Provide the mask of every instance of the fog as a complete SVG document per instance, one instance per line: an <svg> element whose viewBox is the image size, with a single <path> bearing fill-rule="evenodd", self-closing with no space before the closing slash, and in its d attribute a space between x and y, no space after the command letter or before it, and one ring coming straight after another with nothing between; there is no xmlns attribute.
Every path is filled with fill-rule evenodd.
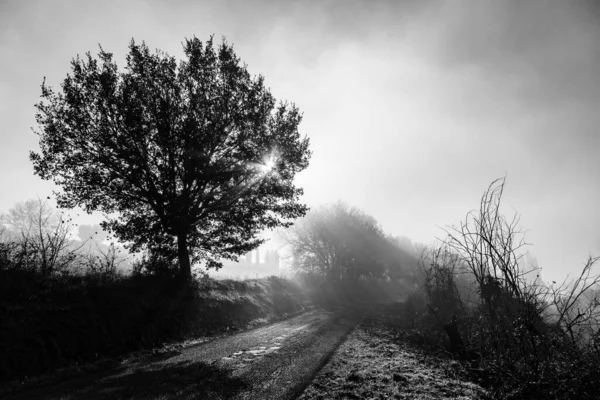
<svg viewBox="0 0 600 400"><path fill-rule="evenodd" d="M457 1L341 2L176 1L86 2L3 2L0 6L0 174L0 212L22 200L51 195L53 186L33 175L27 152L37 149L34 114L43 78L57 88L70 69L69 61L78 54L97 53L99 43L122 64L131 37L179 57L184 37L225 36L252 73L264 75L276 98L296 103L305 116L299 130L310 138L314 153L309 168L299 176L298 184L305 188L304 200L310 207L342 200L376 217L386 232L426 244L444 233L439 227L458 223L468 211L477 207L482 193L493 179L507 175L504 203L505 214L519 213L531 247L545 278L559 280L585 263L588 253L600 253L599 207L600 141L598 107L600 103L600 31L597 6L591 1L484 1L466 3ZM102 217L80 215L80 224L95 225Z"/></svg>

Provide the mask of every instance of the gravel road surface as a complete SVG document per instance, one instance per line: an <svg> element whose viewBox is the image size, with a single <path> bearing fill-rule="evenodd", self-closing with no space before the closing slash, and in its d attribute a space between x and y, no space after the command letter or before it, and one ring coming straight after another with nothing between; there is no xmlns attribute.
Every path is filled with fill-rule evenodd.
<svg viewBox="0 0 600 400"><path fill-rule="evenodd" d="M294 399L299 395L337 347L360 320L361 312L344 310L331 311L315 310L290 319L228 337L133 361L127 361L110 370L73 378L16 394L10 399L86 399L216 399Z"/></svg>

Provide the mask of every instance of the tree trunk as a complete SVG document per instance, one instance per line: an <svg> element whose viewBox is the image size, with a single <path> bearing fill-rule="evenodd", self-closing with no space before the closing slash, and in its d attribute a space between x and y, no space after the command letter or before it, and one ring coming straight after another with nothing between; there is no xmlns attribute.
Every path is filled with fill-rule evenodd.
<svg viewBox="0 0 600 400"><path fill-rule="evenodd" d="M186 279L190 279L192 275L191 274L191 268L189 255L187 243L187 233L180 233L177 235L178 249L178 256L180 268L180 274L182 278Z"/></svg>

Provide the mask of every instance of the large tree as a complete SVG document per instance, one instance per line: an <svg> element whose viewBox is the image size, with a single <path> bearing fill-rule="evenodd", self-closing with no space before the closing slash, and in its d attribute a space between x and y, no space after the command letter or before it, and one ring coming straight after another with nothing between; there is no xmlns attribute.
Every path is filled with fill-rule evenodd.
<svg viewBox="0 0 600 400"><path fill-rule="evenodd" d="M59 206L69 208L79 205L89 212L97 210L109 216L102 226L131 246L134 251L145 248L170 249L178 256L181 274L191 276L191 263L204 261L208 267L218 267L220 258L234 259L261 244L256 234L263 229L288 225L292 219L305 215L307 208L298 202L303 190L292 183L296 174L307 167L310 157L309 140L298 133L301 114L293 104L277 103L261 76L252 77L231 46L224 41L217 46L211 37L205 44L196 38L183 42L184 59L178 63L175 58L159 51L152 53L145 44L130 42L125 69L120 71L110 54L101 48L97 60L88 53L83 59L78 57L71 62L72 70L57 93L43 81L41 101L36 105L40 153L30 153L36 174L61 186L63 191L56 194Z"/></svg>

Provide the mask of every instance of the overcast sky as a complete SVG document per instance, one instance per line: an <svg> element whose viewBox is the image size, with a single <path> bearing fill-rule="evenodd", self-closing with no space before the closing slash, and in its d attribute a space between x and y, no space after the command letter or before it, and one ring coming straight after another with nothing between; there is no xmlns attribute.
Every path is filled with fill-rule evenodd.
<svg viewBox="0 0 600 400"><path fill-rule="evenodd" d="M57 88L70 70L70 59L89 50L96 55L99 43L122 64L131 37L179 57L184 37L225 36L253 74L262 74L276 98L293 102L305 113L300 132L310 137L314 154L309 168L298 177L309 206L341 199L375 216L387 232L427 243L443 233L438 227L458 223L468 211L478 206L480 196L492 179L507 175L503 212L511 215L516 209L546 279L557 279L580 268L590 252L600 254L600 17L595 1L507 1L483 0L461 1L170 1L30 1L2 0L0 8L0 211L5 211L18 201L51 194L52 185L34 176L27 152L38 149L36 136L31 131L42 78Z"/></svg>

